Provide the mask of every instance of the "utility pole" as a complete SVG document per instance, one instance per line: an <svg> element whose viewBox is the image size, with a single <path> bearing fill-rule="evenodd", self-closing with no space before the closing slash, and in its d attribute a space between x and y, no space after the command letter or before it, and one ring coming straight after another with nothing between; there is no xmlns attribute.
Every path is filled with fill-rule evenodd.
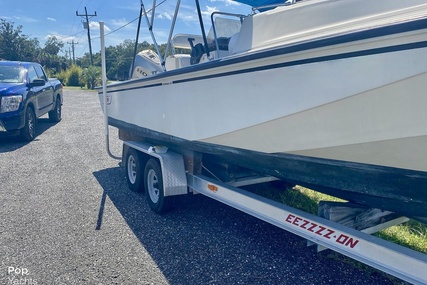
<svg viewBox="0 0 427 285"><path fill-rule="evenodd" d="M85 8L85 14L78 14L78 11L76 11L76 16L78 16L85 17L86 21L87 22L83 22L83 26L86 30L87 28L88 40L89 44L90 58L90 64L93 65L93 60L92 51L90 35L89 21L89 17L97 16L96 12L96 10L94 15L88 15L86 7Z"/></svg>
<svg viewBox="0 0 427 285"><path fill-rule="evenodd" d="M72 63L75 64L75 44L79 44L75 42L74 43L74 39L70 42L72 43L68 42L66 43L71 44L72 50L72 54L73 60L72 58ZM71 51L70 53L70 61L71 59Z"/></svg>

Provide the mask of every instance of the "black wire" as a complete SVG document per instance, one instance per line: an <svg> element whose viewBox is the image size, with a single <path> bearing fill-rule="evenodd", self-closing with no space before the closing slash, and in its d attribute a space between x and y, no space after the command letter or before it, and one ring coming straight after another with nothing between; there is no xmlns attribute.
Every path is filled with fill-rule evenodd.
<svg viewBox="0 0 427 285"><path fill-rule="evenodd" d="M139 16L137 17L131 21L120 27L110 32L105 34L105 36L109 35L116 32L121 29L125 27L139 19ZM156 5L156 8L165 2L167 1L165 0L163 0L163 1ZM100 37L91 38L91 40L99 39L101 37L99 36ZM152 9L151 9L147 11L145 12L148 13L152 11Z"/></svg>

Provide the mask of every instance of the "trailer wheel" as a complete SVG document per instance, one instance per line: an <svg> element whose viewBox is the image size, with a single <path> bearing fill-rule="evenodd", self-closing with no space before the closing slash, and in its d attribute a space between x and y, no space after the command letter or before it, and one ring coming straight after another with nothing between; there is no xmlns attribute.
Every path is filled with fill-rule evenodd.
<svg viewBox="0 0 427 285"><path fill-rule="evenodd" d="M150 207L154 212L159 213L165 212L169 209L172 197L164 197L163 181L161 167L158 160L152 158L147 161L144 173L145 182L144 182L147 201Z"/></svg>
<svg viewBox="0 0 427 285"><path fill-rule="evenodd" d="M130 190L137 192L142 192L143 188L143 182L141 162L137 151L131 148L129 148L126 153L125 162L125 169L128 186Z"/></svg>

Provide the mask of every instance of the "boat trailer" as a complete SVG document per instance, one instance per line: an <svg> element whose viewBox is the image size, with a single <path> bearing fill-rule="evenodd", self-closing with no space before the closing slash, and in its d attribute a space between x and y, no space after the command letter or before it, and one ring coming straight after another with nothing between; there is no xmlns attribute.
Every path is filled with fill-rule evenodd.
<svg viewBox="0 0 427 285"><path fill-rule="evenodd" d="M359 205L354 205L350 203L322 202L319 206L320 217L258 195L238 187L275 179L271 177L251 177L232 183L225 183L198 173L193 169L196 158L170 150L163 146L154 146L146 142L136 141L124 141L123 147L122 160L126 170L126 175L130 189L137 190L144 184L148 203L153 211L160 212L167 210L171 197L191 193L202 194L306 239L309 245L317 245L319 250L330 249L413 284L427 284L427 255L370 235L379 230L408 221L407 217L400 217L393 213L375 209L365 209Z"/></svg>
<svg viewBox="0 0 427 285"><path fill-rule="evenodd" d="M299 236L307 240L309 245L317 245L319 250L330 249L413 284L427 284L427 255L370 235L375 232L407 221L407 217L399 217L392 213L376 209L363 209L358 205L330 203L326 202L319 205L320 217L258 195L238 187L274 180L274 177L256 177L250 176L228 183L203 175L196 165L201 164L201 157L188 150L173 151L164 146L158 146L142 141L137 136L135 141L130 132L121 136L119 128L119 136L123 141L122 163L125 167L126 178L130 189L136 191L145 190L148 204L153 211L158 213L168 210L172 196L194 193L202 194L276 226ZM121 159L111 153L109 147L109 138L107 104L110 99L106 91L105 49L104 34L104 23L100 21L101 44L104 120L107 152L112 158Z"/></svg>

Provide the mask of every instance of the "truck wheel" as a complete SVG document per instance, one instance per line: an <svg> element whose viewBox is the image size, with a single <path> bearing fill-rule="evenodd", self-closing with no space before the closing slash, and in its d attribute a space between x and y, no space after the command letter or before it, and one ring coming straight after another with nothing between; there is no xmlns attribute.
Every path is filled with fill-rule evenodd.
<svg viewBox="0 0 427 285"><path fill-rule="evenodd" d="M49 113L48 113L50 121L54 122L58 122L61 121L62 117L61 102L59 97L56 98L55 106L53 110L49 111Z"/></svg>
<svg viewBox="0 0 427 285"><path fill-rule="evenodd" d="M126 153L125 162L125 168L127 181L129 189L136 192L141 192L143 189L143 182L141 162L137 151L131 148L129 148Z"/></svg>
<svg viewBox="0 0 427 285"><path fill-rule="evenodd" d="M25 120L25 124L23 128L21 129L20 134L21 139L28 142L33 140L35 138L36 134L37 119L33 110L31 107L27 107L24 120Z"/></svg>
<svg viewBox="0 0 427 285"><path fill-rule="evenodd" d="M167 211L170 207L172 197L164 197L163 181L161 167L158 160L152 158L147 161L144 173L145 182L144 183L147 201L151 209L152 210L157 213L162 213Z"/></svg>

